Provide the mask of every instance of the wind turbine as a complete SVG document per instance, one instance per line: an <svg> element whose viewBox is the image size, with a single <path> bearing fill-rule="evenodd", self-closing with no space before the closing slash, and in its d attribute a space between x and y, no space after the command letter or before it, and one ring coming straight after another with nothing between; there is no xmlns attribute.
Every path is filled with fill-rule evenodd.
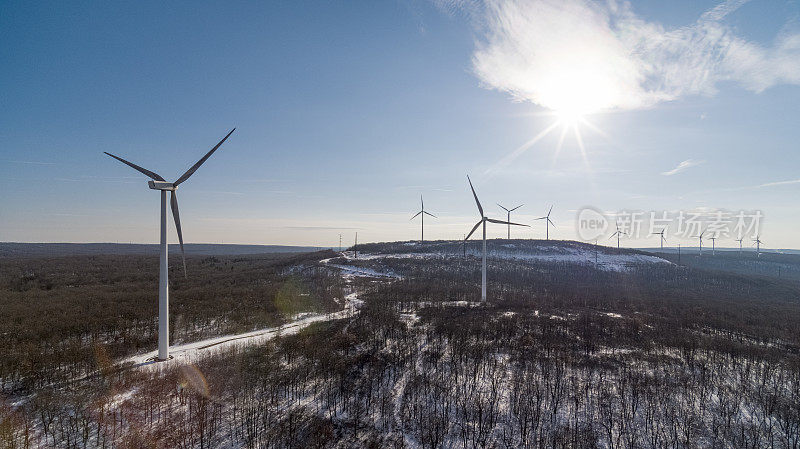
<svg viewBox="0 0 800 449"><path fill-rule="evenodd" d="M623 235L627 235L627 233L619 229L619 225L617 221L616 226L616 231L610 237L610 239L614 237L615 236L617 237L618 249L620 248L620 236Z"/></svg>
<svg viewBox="0 0 800 449"><path fill-rule="evenodd" d="M764 243L760 240L760 236L757 236L756 239L753 240L755 245L757 246L757 257L760 257L760 244Z"/></svg>
<svg viewBox="0 0 800 449"><path fill-rule="evenodd" d="M740 256L742 252L742 244L743 238L739 238L741 239L736 239L737 242L739 242L739 247L740 245L739 252Z"/></svg>
<svg viewBox="0 0 800 449"><path fill-rule="evenodd" d="M478 199L477 195L471 182L471 179L467 176L477 207L481 217L466 237L465 241L469 239L474 232L482 225L483 229L483 243L482 266L482 281L481 300L484 304L486 301L486 291L487 287L486 278L486 259L487 255L486 246L486 223L490 222L498 224L502 224L522 226L528 227L529 225L515 223L499 220L489 218L485 216L482 206Z"/></svg>
<svg viewBox="0 0 800 449"><path fill-rule="evenodd" d="M424 204L422 195L420 196L421 204L421 210L410 219L412 220L418 216L421 216L421 243L424 242L424 215L428 215L434 218L439 218L434 215L424 210Z"/></svg>
<svg viewBox="0 0 800 449"><path fill-rule="evenodd" d="M515 210L523 206L523 204L521 204L511 209L508 209L498 203L496 204L507 212L507 221L511 222L510 221L510 213ZM510 223L508 226L508 234L507 239L511 240L510 239L510 225L511 227Z"/></svg>
<svg viewBox="0 0 800 449"><path fill-rule="evenodd" d="M651 234L654 235L660 235L660 249L663 250L663 244L666 240L666 238L664 236L664 232L665 232L667 228L665 228L660 231L661 232L653 233Z"/></svg>
<svg viewBox="0 0 800 449"><path fill-rule="evenodd" d="M715 254L715 240L718 238L715 236L711 237L709 237L709 240L713 241L712 242L712 256L716 255Z"/></svg>
<svg viewBox="0 0 800 449"><path fill-rule="evenodd" d="M176 192L179 185L185 181L218 149L235 130L234 128L205 155L174 182L170 183L156 173L148 170L107 152L104 153L151 178L148 184L150 189L161 191L160 238L160 249L159 300L158 349L158 360L162 361L169 359L169 300L168 267L167 224L167 192L170 191L170 203L182 254L184 272L186 276L185 255Z"/></svg>
<svg viewBox="0 0 800 449"><path fill-rule="evenodd" d="M538 220L545 219L546 221L546 239L549 240L549 226L551 223L554 227L555 225L550 219L550 215L552 211L553 206L552 204L546 216L540 217L536 219Z"/></svg>
<svg viewBox="0 0 800 449"><path fill-rule="evenodd" d="M699 236L696 237L699 238L699 255L702 256L702 245L703 235L704 235L706 231L702 231Z"/></svg>

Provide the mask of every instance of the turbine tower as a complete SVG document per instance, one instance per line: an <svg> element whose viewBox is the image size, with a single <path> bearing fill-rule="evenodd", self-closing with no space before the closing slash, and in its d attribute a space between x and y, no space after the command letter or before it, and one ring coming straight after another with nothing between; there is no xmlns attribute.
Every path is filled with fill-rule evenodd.
<svg viewBox="0 0 800 449"><path fill-rule="evenodd" d="M760 236L757 236L756 239L752 240L754 241L754 245L756 245L757 249L757 257L760 257L760 246L763 242L760 240Z"/></svg>
<svg viewBox="0 0 800 449"><path fill-rule="evenodd" d="M424 215L428 215L434 218L439 218L434 215L424 210L424 203L422 195L420 196L421 204L421 210L410 219L412 220L418 216L421 216L421 243L425 242L424 241Z"/></svg>
<svg viewBox="0 0 800 449"><path fill-rule="evenodd" d="M665 232L667 228L665 228L660 231L660 232L650 234L653 235L660 235L660 249L663 250L663 245L666 240L666 239L664 236L664 232Z"/></svg>
<svg viewBox="0 0 800 449"><path fill-rule="evenodd" d="M507 212L507 221L510 222L510 213L515 210L523 206L523 204L521 204L511 209L509 209L497 203L497 205L503 209ZM507 239L511 240L510 239L510 225L511 227L510 223L508 226L508 230Z"/></svg>
<svg viewBox="0 0 800 449"><path fill-rule="evenodd" d="M617 221L616 224L616 231L610 237L610 239L614 237L615 235L617 238L617 247L619 250L620 246L620 236L623 235L627 235L627 233L619 229L619 225Z"/></svg>
<svg viewBox="0 0 800 449"><path fill-rule="evenodd" d="M544 219L546 220L546 240L549 240L549 226L551 223L554 227L555 225L550 219L550 215L552 211L553 206L552 204L546 216L540 217L535 220L539 220Z"/></svg>
<svg viewBox="0 0 800 449"><path fill-rule="evenodd" d="M715 236L711 237L708 239L712 241L712 256L715 256L715 240L718 238Z"/></svg>
<svg viewBox="0 0 800 449"><path fill-rule="evenodd" d="M741 239L736 239L737 242L739 242L739 247L740 245L739 252L740 256L742 252L742 244L743 238L739 238Z"/></svg>
<svg viewBox="0 0 800 449"><path fill-rule="evenodd" d="M148 184L150 189L161 191L160 236L160 250L159 303L158 346L158 361L169 360L169 301L168 268L167 223L167 192L170 191L170 204L182 253L184 272L186 276L185 255L176 192L178 186L189 178L226 140L235 131L235 127L204 156L174 182L170 183L156 173L148 170L107 152L104 153L151 178Z"/></svg>
<svg viewBox="0 0 800 449"><path fill-rule="evenodd" d="M706 231L702 231L699 236L696 237L699 238L699 255L702 256L702 247L703 235L704 235Z"/></svg>
<svg viewBox="0 0 800 449"><path fill-rule="evenodd" d="M481 218L475 225L465 239L465 243L477 229L482 225L483 237L482 271L482 281L481 300L484 304L487 301L486 296L487 285L486 280L486 259L487 255L486 246L486 223L490 222L498 224L503 224L520 226L524 226L528 227L529 225L515 223L499 220L489 218L485 216L481 203L479 201L476 193L468 175L467 177Z"/></svg>

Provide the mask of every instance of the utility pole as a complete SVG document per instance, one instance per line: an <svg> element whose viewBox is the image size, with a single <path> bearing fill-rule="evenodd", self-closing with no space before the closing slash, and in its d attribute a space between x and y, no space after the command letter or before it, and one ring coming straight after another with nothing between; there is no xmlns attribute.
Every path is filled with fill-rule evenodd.
<svg viewBox="0 0 800 449"><path fill-rule="evenodd" d="M597 266L598 260L598 240L596 239L594 251L595 255L595 266Z"/></svg>
<svg viewBox="0 0 800 449"><path fill-rule="evenodd" d="M355 241L353 249L354 251L354 258L357 259L357 254L358 256L357 249L357 231L355 234Z"/></svg>
<svg viewBox="0 0 800 449"><path fill-rule="evenodd" d="M463 257L465 260L466 256L466 234L464 234L464 238L462 241L462 247Z"/></svg>
<svg viewBox="0 0 800 449"><path fill-rule="evenodd" d="M679 242L678 244L678 265L680 265L681 257L681 247Z"/></svg>

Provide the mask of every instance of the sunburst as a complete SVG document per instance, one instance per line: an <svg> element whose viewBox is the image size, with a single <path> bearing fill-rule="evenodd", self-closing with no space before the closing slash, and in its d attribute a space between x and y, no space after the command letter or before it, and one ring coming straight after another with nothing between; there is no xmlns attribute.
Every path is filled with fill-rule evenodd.
<svg viewBox="0 0 800 449"><path fill-rule="evenodd" d="M485 175L493 175L535 146L535 144L555 131L560 130L559 136L551 162L551 168L556 162L569 134L572 134L586 168L591 170L588 155L580 129L584 127L601 135L607 137L603 131L588 120L586 116L592 114L583 112L577 108L566 108L537 115L555 118L551 123L532 138L512 151L486 170Z"/></svg>

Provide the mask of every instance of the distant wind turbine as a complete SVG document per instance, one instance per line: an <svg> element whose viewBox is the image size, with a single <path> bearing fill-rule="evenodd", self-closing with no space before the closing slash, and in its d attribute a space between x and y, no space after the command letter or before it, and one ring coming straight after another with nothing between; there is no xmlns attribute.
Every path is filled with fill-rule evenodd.
<svg viewBox="0 0 800 449"><path fill-rule="evenodd" d="M412 220L418 216L421 216L421 243L425 242L424 241L424 215L428 215L434 218L439 218L434 215L424 210L424 203L422 195L420 196L421 204L421 210L410 219Z"/></svg>
<svg viewBox="0 0 800 449"><path fill-rule="evenodd" d="M170 203L182 254L184 271L186 277L186 270L185 255L176 192L178 186L185 181L218 149L235 130L234 128L204 156L174 182L170 183L156 173L148 170L107 152L104 153L151 178L148 184L150 189L161 190L160 241L159 302L158 347L158 360L169 360L169 295L168 270L167 221L167 192L170 191Z"/></svg>
<svg viewBox="0 0 800 449"><path fill-rule="evenodd" d="M498 224L503 224L520 226L524 226L528 227L528 225L493 219L486 217L484 211L475 191L470 179L468 175L468 181L481 217L466 237L465 241L469 239L474 232L482 225L483 237L482 271L482 282L481 301L485 303L486 301L486 291L487 287L486 278L486 259L487 255L486 246L486 223L490 222Z"/></svg>
<svg viewBox="0 0 800 449"><path fill-rule="evenodd" d="M660 235L660 249L663 250L663 245L666 240L666 239L664 236L664 232L665 232L667 228L665 228L660 231L661 232L653 233L651 234L654 235Z"/></svg>
<svg viewBox="0 0 800 449"><path fill-rule="evenodd" d="M616 226L616 231L608 238L613 238L615 235L617 238L618 250L620 247L620 236L623 235L627 235L627 233L619 229L619 225L617 221Z"/></svg>
<svg viewBox="0 0 800 449"><path fill-rule="evenodd" d="M539 220L544 219L546 220L546 239L549 240L549 226L551 223L554 227L556 225L550 220L550 216L553 208L552 204L546 216L540 217L535 220Z"/></svg>
<svg viewBox="0 0 800 449"><path fill-rule="evenodd" d="M510 221L510 213L515 210L523 206L523 204L521 204L511 209L509 209L497 203L497 205L503 209L507 212L507 221L511 222ZM510 227L511 225L509 223L508 228L508 232L507 239L511 240L510 239Z"/></svg>
<svg viewBox="0 0 800 449"><path fill-rule="evenodd" d="M741 256L742 250L742 244L743 238L739 238L741 239L736 239L737 242L739 242L739 253Z"/></svg>
<svg viewBox="0 0 800 449"><path fill-rule="evenodd" d="M711 236L713 237L709 237L709 241L710 239L712 242L712 256L715 256L715 240L718 238L715 236Z"/></svg>
<svg viewBox="0 0 800 449"><path fill-rule="evenodd" d="M757 257L760 257L760 246L763 242L760 240L760 236L757 236L756 239L753 240L755 245L757 246Z"/></svg>
<svg viewBox="0 0 800 449"><path fill-rule="evenodd" d="M702 247L703 235L704 235L706 231L701 232L697 238L699 238L699 255L702 256Z"/></svg>

